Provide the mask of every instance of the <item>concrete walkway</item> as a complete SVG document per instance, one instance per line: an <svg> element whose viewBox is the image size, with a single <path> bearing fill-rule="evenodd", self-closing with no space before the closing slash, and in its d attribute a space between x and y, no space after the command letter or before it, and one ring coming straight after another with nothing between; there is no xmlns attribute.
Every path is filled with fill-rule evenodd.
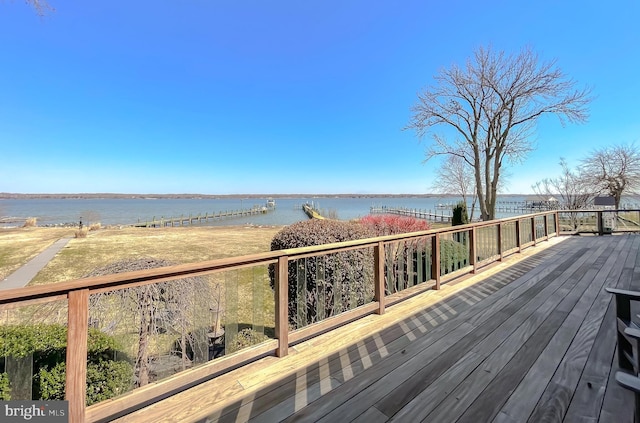
<svg viewBox="0 0 640 423"><path fill-rule="evenodd" d="M27 285L37 274L60 250L66 246L70 239L68 236L60 239L39 254L17 270L2 281L0 281L0 290L4 290L23 287Z"/></svg>

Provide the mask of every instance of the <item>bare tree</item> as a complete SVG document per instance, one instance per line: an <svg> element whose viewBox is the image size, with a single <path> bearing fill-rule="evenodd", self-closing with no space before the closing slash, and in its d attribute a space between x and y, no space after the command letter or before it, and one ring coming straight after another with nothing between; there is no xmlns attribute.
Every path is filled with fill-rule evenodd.
<svg viewBox="0 0 640 423"><path fill-rule="evenodd" d="M582 160L581 165L581 170L589 182L598 188L601 194L602 192L614 197L616 210L620 207L621 196L625 193L636 193L640 186L640 154L632 143L631 145L617 145L598 149L592 152L590 156Z"/></svg>
<svg viewBox="0 0 640 423"><path fill-rule="evenodd" d="M26 3L31 5L39 16L44 16L48 13L56 10L45 0L25 0Z"/></svg>
<svg viewBox="0 0 640 423"><path fill-rule="evenodd" d="M570 169L565 159L561 157L560 164L562 171L561 175L555 178L546 178L532 186L535 193L546 199L550 197L560 197L560 208L570 210L578 210L586 208L592 201L597 192L594 188L579 171L574 171Z"/></svg>
<svg viewBox="0 0 640 423"><path fill-rule="evenodd" d="M180 355L183 370L192 364L187 352L197 350L196 330L208 324L209 312L212 308L220 309L219 299L213 295L213 288L206 278L200 277L187 278L94 294L90 297L90 309L93 326L107 333L135 332L137 336L133 353L135 357L135 387L144 386L152 381L152 356L158 356L158 339L154 338L159 334L165 334L170 337L177 337L178 350L170 353ZM93 271L87 276L95 276L136 270L149 269L170 265L168 261L148 258L119 261Z"/></svg>
<svg viewBox="0 0 640 423"><path fill-rule="evenodd" d="M463 69L454 65L435 76L436 85L428 88L418 95L418 102L412 109L413 115L407 127L415 130L421 139L435 127L448 128L448 136L433 132L433 142L426 154L427 160L437 155L450 155L459 157L474 169L475 184L482 220L495 219L496 196L505 161L517 162L524 159L533 146L530 136L537 120L546 114L558 116L561 123L586 121L588 114L586 108L590 100L588 89L574 89L575 82L564 75L556 66L555 61L541 63L536 53L526 48L516 55L507 55L503 52L495 52L490 48L479 48Z"/></svg>
<svg viewBox="0 0 640 423"><path fill-rule="evenodd" d="M24 0L25 3L31 6L35 10L36 14L42 17L46 16L49 12L54 12L55 10L49 3L47 0Z"/></svg>
<svg viewBox="0 0 640 423"><path fill-rule="evenodd" d="M473 168L459 156L449 155L436 172L437 179L432 186L435 191L444 194L450 193L460 195L465 205L469 204L469 199L471 199L471 209L470 213L472 220L474 215L477 198L475 186L475 178Z"/></svg>

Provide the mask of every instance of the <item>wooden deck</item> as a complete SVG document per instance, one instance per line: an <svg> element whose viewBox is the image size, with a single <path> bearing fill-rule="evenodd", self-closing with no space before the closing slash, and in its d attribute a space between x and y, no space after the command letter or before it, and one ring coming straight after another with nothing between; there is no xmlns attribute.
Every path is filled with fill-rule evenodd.
<svg viewBox="0 0 640 423"><path fill-rule="evenodd" d="M440 291L431 291L390 307L383 316L373 315L293 347L289 356L281 358L268 357L209 381L123 417L119 421L274 422L278 421L375 422L393 421L404 422L604 422L621 423L633 421L633 395L616 384L614 376L616 368L614 303L604 287L614 286L629 289L640 289L640 236L627 234L610 236L581 236L560 238L511 257L486 272L444 285Z"/></svg>

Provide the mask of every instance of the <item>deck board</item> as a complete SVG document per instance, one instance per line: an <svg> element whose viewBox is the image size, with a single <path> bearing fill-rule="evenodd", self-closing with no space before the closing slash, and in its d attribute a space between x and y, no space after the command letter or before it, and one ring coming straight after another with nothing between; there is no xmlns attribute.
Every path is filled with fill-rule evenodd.
<svg viewBox="0 0 640 423"><path fill-rule="evenodd" d="M484 313L488 318L486 322L482 322L474 332L472 336L467 337L453 348L447 350L446 359L437 361L431 366L424 368L422 373L413 377L419 381L419 393L425 387L433 384L432 390L440 391L439 387L442 382L436 381L435 376L441 374L454 365L467 367L473 370L479 363L467 359L463 354L474 346L474 351L481 353L477 360L482 360L496 348L506 338L525 323L535 329L534 323L541 323L530 317L540 306L544 308L537 313L540 317L544 317L546 311L544 307L549 307L551 303L547 301L555 289L553 285L544 283L537 283L515 298L510 299L509 304L496 303L485 308ZM394 392L392 397L382 399L377 406L390 417L397 412L415 396L408 386L410 381L401 382L400 387ZM418 407L421 413L417 415L406 415L406 418L421 418L426 407ZM389 408L389 401L398 400L401 407ZM426 402L422 397L414 401L418 404ZM530 303L540 292L546 293ZM519 332L514 337L525 335L527 332ZM511 345L520 347L522 343L516 342ZM430 403L441 403L431 399ZM403 415L407 414L407 410L403 410ZM554 275L555 270L548 275ZM582 253L577 251L576 256ZM547 281L543 277L542 281Z"/></svg>
<svg viewBox="0 0 640 423"><path fill-rule="evenodd" d="M446 349L448 359L443 359L432 367L427 366L413 376L403 380L404 375L399 376L401 383L391 399L387 397L378 401L369 389L366 394L386 416L398 421L457 421L491 421L497 414L502 403L515 388L565 321L570 321L570 329L560 332L561 338L571 340L576 332L597 294L603 292L604 275L615 275L614 269L620 268L620 250L624 248L624 242L612 253L602 246L582 261L576 260L584 251L568 257L565 262L566 266L560 266L541 279L541 284L527 291L528 295L537 295L540 287L551 279L566 279L564 288L568 291L558 306L536 331L535 319L531 316L521 321L518 334L503 344L504 348L496 349L491 353L491 363L484 362L481 368L478 363L485 355L480 351L474 352L476 360L471 356L465 356L454 365L450 364L452 356L457 356L456 350ZM503 316L521 307L529 297L521 295L518 300L505 307L491 319L495 322L501 312ZM604 292L600 313L594 312L592 319L597 331L610 299ZM332 412L323 420L348 421L351 411L347 413ZM585 348L583 342L587 332L574 345L582 345L569 353L578 354L578 350L587 355L592 343ZM564 389L544 390L556 394L556 401L564 391L570 401L573 391L561 385ZM412 383L412 379L419 380L419 387L432 386L431 392L438 395L426 395ZM485 382L496 371L501 372L491 385L494 389L485 389ZM483 336L472 338L489 345L498 339L484 338L485 332L475 332ZM458 389L449 389L460 381L450 382L453 374L459 377L466 375ZM435 378L442 367L450 369L448 378ZM549 403L542 402L534 410L550 412ZM518 355L512 355L508 366L500 366L518 346ZM464 352L468 343L457 343L460 350ZM591 282L599 273L601 281L599 285ZM565 353L567 345L566 340L558 353ZM461 369L475 367L474 371L469 374ZM538 308L539 315L544 315L549 311ZM558 414L564 415L564 407L560 406ZM513 420L521 421L523 416L518 414ZM428 413L432 404L436 404L433 412ZM559 364L553 363L552 370L556 370ZM540 421L533 414L532 421ZM550 310L548 297L545 304ZM574 312L574 316L569 320L570 312ZM388 380L383 380L382 384L388 385ZM584 295L589 288L590 295ZM535 301L531 307L538 307ZM578 267L571 265L578 262ZM494 334L499 332L490 330Z"/></svg>
<svg viewBox="0 0 640 423"><path fill-rule="evenodd" d="M541 397L529 420L533 422L558 421L564 418L576 391L578 382L584 370L587 359L593 347L596 336L604 317L607 307L611 302L611 296L602 289L608 278L615 279L620 272L621 263L616 263L610 261L602 267L589 287L591 291L598 294L596 299L590 304L592 295L584 296L574 310L578 310L580 306L590 306L589 314L585 316L579 316L582 321L580 328L573 339L564 357L560 362L553 378ZM575 406L581 406L578 400ZM599 416L587 416L594 418Z"/></svg>
<svg viewBox="0 0 640 423"><path fill-rule="evenodd" d="M588 329L593 325L597 331L600 326L603 315L610 301L609 296L603 294L602 286L604 279L599 283L593 283L593 275L588 273L582 278L589 283L587 291L580 296L580 302L573 307L571 313L563 325L557 332L545 351L539 354L540 359L531 365L527 380L519 384L525 392L513 394L511 398L515 399L511 405L517 404L519 408L516 412L503 409L503 411L515 416L529 415L531 410L524 407L527 402L530 408L532 401L546 394L550 395L546 402L543 406L539 401L533 410L544 410L548 413L552 411L565 394L570 401L573 389L565 389L566 385L552 383L552 374L558 372L554 358L564 354L565 359L562 363L578 372L577 377L584 366L575 366L582 355L587 355L591 348L589 341L592 337ZM605 274L615 263L609 259L609 265L601 267L600 273ZM594 267L602 266L602 254L594 263ZM600 298L599 307L591 307L596 296ZM564 411L561 404L557 416L561 421ZM545 421L539 416L532 416L530 421ZM546 386L545 391L540 388ZM535 395L532 390L538 391Z"/></svg>
<svg viewBox="0 0 640 423"><path fill-rule="evenodd" d="M475 322L479 326L492 315L475 316L473 310L465 310L460 315L458 321L448 322L434 329L431 333L431 339L438 339L423 352L425 342L431 342L427 339L411 343L406 349L399 351L379 365L367 372L359 374L356 378L347 385L340 387L328 395L326 400L313 404L297 414L295 420L303 419L310 421L315 421L319 419L334 407L346 398L358 395L343 408L347 415L339 418L354 418L362 411L361 406L367 408L366 401L359 401L360 398L378 397L381 393L388 393L390 389L404 383L406 378L413 376L418 368L425 366L421 358L414 359L421 351L424 356L434 358L439 356L439 351L447 351L447 356L451 357L451 347L474 330L474 326L464 321L473 317ZM508 297L509 289L501 293L504 298L500 299L491 298L490 303L497 308L503 303L513 301ZM373 387L378 392L370 392L369 386L373 380L384 379ZM330 413L325 420L329 421L337 417ZM517 276L518 272L511 272L513 279ZM397 368L394 375L389 376L391 371ZM532 276L524 279L538 279ZM392 376L394 377L395 381L388 379ZM335 397L335 401L331 401L331 397ZM508 288L515 289L515 285ZM499 283L504 285L505 280ZM537 280L529 283L534 284ZM529 284L523 287L528 288ZM506 312L503 318L507 317Z"/></svg>
<svg viewBox="0 0 640 423"><path fill-rule="evenodd" d="M243 421L266 422L280 421L435 422L632 422L633 395L617 385L613 377L616 370L614 304L604 286L640 289L640 235L626 235L570 237L561 242L541 243L521 256L517 254L484 273L443 285L442 290L429 292L389 307L385 315L366 318L291 348L292 356L253 365L251 369L225 375L218 386L235 386L228 396L216 391L215 379L127 416L121 421L170 421L229 422ZM188 401L192 410L183 410Z"/></svg>
<svg viewBox="0 0 640 423"><path fill-rule="evenodd" d="M507 393L519 381L543 348L567 317L567 313L559 309L559 305L568 301L576 301L581 292L573 289L570 296L557 295L557 291L543 295L543 291L536 293L526 305L519 308L517 312L497 330L479 344L474 350L480 354L476 362L466 359L461 360L455 367L469 367L473 372L466 373L462 380L456 381L457 385L448 396L435 402L436 406L427 418L427 408L421 404L426 402L422 396L413 399L417 403L416 412L409 414L404 409L397 415L407 421L414 420L443 421L460 417L464 421L488 421L493 409L508 397ZM432 384L431 390L438 393L441 383ZM563 286L573 283L569 279ZM487 386L495 388L490 390Z"/></svg>

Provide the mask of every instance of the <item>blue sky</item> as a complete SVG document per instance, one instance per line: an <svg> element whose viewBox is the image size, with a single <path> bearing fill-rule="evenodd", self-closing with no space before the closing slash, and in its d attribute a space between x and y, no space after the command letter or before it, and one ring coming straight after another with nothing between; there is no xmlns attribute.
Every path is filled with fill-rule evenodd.
<svg viewBox="0 0 640 423"><path fill-rule="evenodd" d="M574 165L597 146L640 141L640 4L637 0L589 1L350 1L244 1L240 0L134 1L89 1L49 0L56 11L42 18L21 0L0 2L0 192L49 193L93 192L237 194L300 193L431 193L437 161L422 162L429 139L419 141L412 131L403 131L420 90L430 84L439 69L464 62L479 45L516 52L528 44L545 60L557 59L558 66L581 86L592 86L594 97L588 123L563 127L555 117L540 121L533 139L538 148L521 164L510 167L506 193L529 193L535 181L558 174L561 155Z"/></svg>

